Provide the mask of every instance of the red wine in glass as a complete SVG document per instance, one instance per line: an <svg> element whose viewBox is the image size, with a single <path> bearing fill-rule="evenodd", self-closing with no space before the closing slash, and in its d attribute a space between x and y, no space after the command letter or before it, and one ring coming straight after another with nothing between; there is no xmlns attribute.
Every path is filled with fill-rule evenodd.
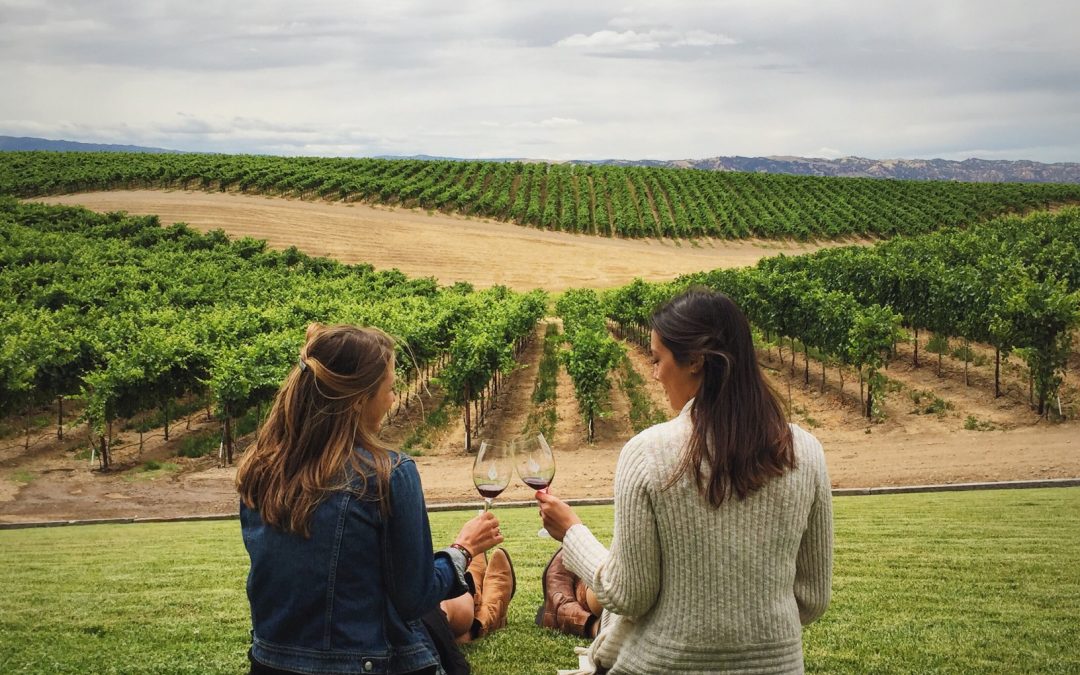
<svg viewBox="0 0 1080 675"><path fill-rule="evenodd" d="M504 491L506 486L498 484L485 483L485 484L476 485L478 492L487 500L492 500Z"/></svg>
<svg viewBox="0 0 1080 675"><path fill-rule="evenodd" d="M518 474L524 483L535 490L542 490L546 492L553 479L555 471L555 464L552 451L542 433L515 441L514 446L514 457ZM546 529L541 528L537 534L541 537L550 536Z"/></svg>
<svg viewBox="0 0 1080 675"><path fill-rule="evenodd" d="M513 473L513 460L512 449L508 443L484 440L480 444L480 448L475 459L472 473L474 485L484 499L484 511L490 510L493 499L499 495L508 485Z"/></svg>
<svg viewBox="0 0 1080 675"><path fill-rule="evenodd" d="M547 490L549 485L549 481L542 478L532 477L527 477L522 479L524 483L534 490Z"/></svg>

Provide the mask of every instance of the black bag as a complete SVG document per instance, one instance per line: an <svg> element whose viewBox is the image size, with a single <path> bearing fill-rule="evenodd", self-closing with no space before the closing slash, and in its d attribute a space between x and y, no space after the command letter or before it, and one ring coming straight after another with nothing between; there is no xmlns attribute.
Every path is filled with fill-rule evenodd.
<svg viewBox="0 0 1080 675"><path fill-rule="evenodd" d="M442 666L448 675L470 675L470 667L454 637L450 629L446 616L438 606L421 617L421 621L428 632L436 648Z"/></svg>

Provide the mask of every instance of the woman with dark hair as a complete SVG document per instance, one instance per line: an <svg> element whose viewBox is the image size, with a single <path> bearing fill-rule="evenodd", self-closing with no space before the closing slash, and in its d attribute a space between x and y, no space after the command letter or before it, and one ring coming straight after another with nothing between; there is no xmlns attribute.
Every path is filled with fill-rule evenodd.
<svg viewBox="0 0 1080 675"><path fill-rule="evenodd" d="M489 511L467 522L450 547L434 553L419 474L411 457L388 450L376 437L384 417L394 401L394 342L378 329L311 324L298 363L280 389L256 443L241 459L236 476L243 538L251 563L247 584L252 623L251 673L420 673L469 672L456 644L505 626L507 606L514 591L513 570L504 549L484 552L503 541L498 521Z"/></svg>
<svg viewBox="0 0 1080 675"><path fill-rule="evenodd" d="M610 549L604 547L566 504L554 496L536 493L545 528L563 543L563 564L589 586L604 609L599 633L582 658L583 672L634 673L681 672L803 672L801 627L822 615L830 599L832 556L831 488L821 445L812 435L785 420L783 409L760 373L746 317L727 296L703 289L689 289L656 311L652 318L651 348L655 379L661 382L678 417L643 431L625 445L619 457L615 477L615 529Z"/></svg>

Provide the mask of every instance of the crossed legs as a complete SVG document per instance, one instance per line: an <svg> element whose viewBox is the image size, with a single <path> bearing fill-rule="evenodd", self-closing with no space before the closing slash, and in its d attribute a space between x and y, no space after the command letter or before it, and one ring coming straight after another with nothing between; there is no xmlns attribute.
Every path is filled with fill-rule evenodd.
<svg viewBox="0 0 1080 675"><path fill-rule="evenodd" d="M457 642L465 643L488 634L506 625L508 605L516 590L516 580L509 556L504 549L499 548L475 557L467 570L472 578L476 591L474 595L467 594L442 602L441 606Z"/></svg>
<svg viewBox="0 0 1080 675"><path fill-rule="evenodd" d="M559 549L548 564L543 574L544 602L537 614L536 623L541 626L554 629L564 633L586 637L595 637L599 626L602 608L595 595L582 580L567 569L563 563L563 550Z"/></svg>

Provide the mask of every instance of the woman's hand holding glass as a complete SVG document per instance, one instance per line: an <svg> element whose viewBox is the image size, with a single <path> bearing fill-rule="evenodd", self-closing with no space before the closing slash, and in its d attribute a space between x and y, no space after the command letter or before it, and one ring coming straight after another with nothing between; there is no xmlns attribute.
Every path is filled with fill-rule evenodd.
<svg viewBox="0 0 1080 675"><path fill-rule="evenodd" d="M525 484L542 494L546 494L555 473L555 463L552 451L543 434L537 434L514 442L514 456L518 474ZM543 537L549 536L549 532L543 528L538 531L538 536Z"/></svg>
<svg viewBox="0 0 1080 675"><path fill-rule="evenodd" d="M454 542L462 546L473 556L477 556L503 542L504 538L501 532L499 522L495 515L489 511L484 511L465 523Z"/></svg>
<svg viewBox="0 0 1080 675"><path fill-rule="evenodd" d="M541 518L545 529L551 537L562 543L566 533L573 525L582 524L581 520L569 505L559 498L544 491L538 491L535 496L539 504Z"/></svg>

